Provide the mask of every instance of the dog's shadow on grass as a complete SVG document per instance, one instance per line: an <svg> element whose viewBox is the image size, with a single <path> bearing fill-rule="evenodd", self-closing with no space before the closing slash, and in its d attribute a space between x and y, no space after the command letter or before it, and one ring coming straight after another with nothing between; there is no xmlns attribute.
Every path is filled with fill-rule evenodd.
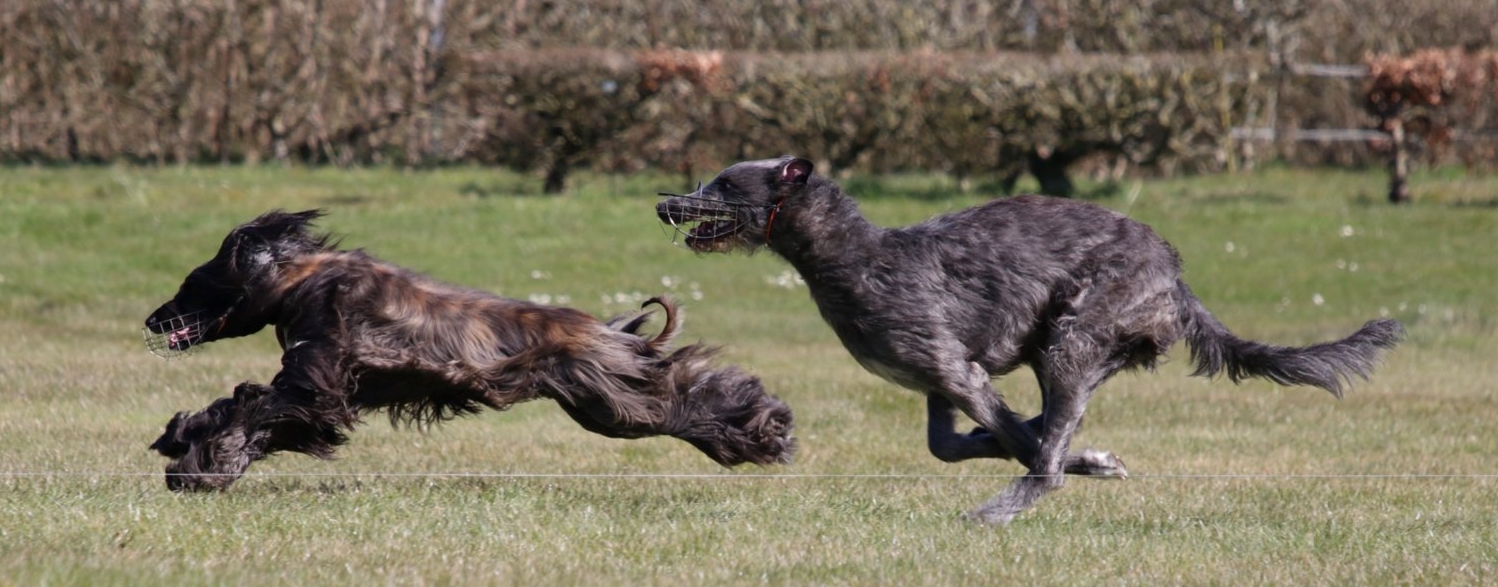
<svg viewBox="0 0 1498 587"><path fill-rule="evenodd" d="M1498 197L1486 199L1471 199L1452 202L1449 205L1455 208L1462 209L1498 209Z"/></svg>
<svg viewBox="0 0 1498 587"><path fill-rule="evenodd" d="M1190 200L1198 203L1218 205L1225 204L1241 204L1246 203L1278 206L1292 203L1292 198L1281 194L1264 191L1253 191L1245 193L1212 194L1194 197Z"/></svg>
<svg viewBox="0 0 1498 587"><path fill-rule="evenodd" d="M325 197L318 200L319 204L323 206L333 206L344 207L365 205L373 202L373 198L367 195L357 194L337 194Z"/></svg>
<svg viewBox="0 0 1498 587"><path fill-rule="evenodd" d="M322 495L344 495L368 491L380 486L365 480L344 478L334 479L307 479L289 479L267 480L255 487L251 491L270 496L305 495L311 494ZM242 486L241 490L251 488ZM246 477L253 477L252 473Z"/></svg>
<svg viewBox="0 0 1498 587"><path fill-rule="evenodd" d="M551 197L557 194L545 194L535 186L522 182L515 181L511 182L497 182L489 183L467 182L458 187L458 193L464 196L482 200L497 197Z"/></svg>
<svg viewBox="0 0 1498 587"><path fill-rule="evenodd" d="M1447 199L1437 198L1427 199L1424 205L1444 206L1460 210L1487 210L1498 209L1498 195L1486 198L1465 198ZM1392 203L1385 197L1376 197L1365 193L1358 196L1352 200L1357 205L1367 207L1378 207L1408 205L1422 205L1422 200L1418 194L1414 196L1412 202L1400 203Z"/></svg>
<svg viewBox="0 0 1498 587"><path fill-rule="evenodd" d="M269 496L316 495L352 495L356 494L461 489L465 491L488 492L496 486L489 479L447 478L440 475L430 477L397 475L392 477L377 475L362 476L350 475L349 476L300 478L296 477L265 479L253 486L244 483L230 491L259 494ZM247 474L245 479L253 478L255 474Z"/></svg>

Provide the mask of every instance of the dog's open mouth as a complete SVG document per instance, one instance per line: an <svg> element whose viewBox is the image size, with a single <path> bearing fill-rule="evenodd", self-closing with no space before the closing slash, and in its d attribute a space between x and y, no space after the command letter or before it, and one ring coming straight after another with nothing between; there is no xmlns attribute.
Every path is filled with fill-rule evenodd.
<svg viewBox="0 0 1498 587"><path fill-rule="evenodd" d="M695 225L684 232L684 243L693 250L705 252L720 251L729 248L730 241L737 233L741 223L732 219L708 219L697 221Z"/></svg>
<svg viewBox="0 0 1498 587"><path fill-rule="evenodd" d="M700 252L721 252L730 249L743 224L733 210L725 210L711 204L708 200L663 193L661 195L670 197L657 206L658 217L672 227L678 235L682 235L684 244L692 250Z"/></svg>
<svg viewBox="0 0 1498 587"><path fill-rule="evenodd" d="M219 321L204 312L200 311L172 317L143 327L142 335L148 349L154 355L167 359L179 358L188 354L205 338L208 326Z"/></svg>

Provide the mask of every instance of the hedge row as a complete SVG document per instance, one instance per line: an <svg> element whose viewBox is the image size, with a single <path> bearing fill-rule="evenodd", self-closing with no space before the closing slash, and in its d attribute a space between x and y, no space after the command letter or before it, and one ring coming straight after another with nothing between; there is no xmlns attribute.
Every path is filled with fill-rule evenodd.
<svg viewBox="0 0 1498 587"><path fill-rule="evenodd" d="M581 0L569 2L520 1L492 24L490 41L502 48L533 48L569 46L627 49L668 47L701 50L799 52L864 50L1012 51L1041 52L1069 51L1123 53L1174 51L1192 52L1264 46L1274 24L1289 26L1306 14L1306 0L1261 0L1253 2L1226 0L1027 0L1008 2L981 0L940 0L921 2L902 0L766 0L755 2L702 2L698 0Z"/></svg>
<svg viewBox="0 0 1498 587"><path fill-rule="evenodd" d="M966 177L995 171L1010 177L1028 160L1057 163L1100 150L1131 164L1167 171L1181 165L1214 169L1226 159L1227 127L1246 119L1263 100L1258 59L1221 55L1103 56L917 52L739 53L581 49L466 51L453 38L440 11L464 8L429 0L398 7L376 2L374 11L346 2L241 0L219 4L189 2L62 0L0 7L8 44L0 57L0 158L30 160L256 161L276 159L333 163L479 161L548 171L547 188L559 189L568 172L579 167L675 169L689 175L739 159L795 152L822 159L833 169L943 169Z"/></svg>
<svg viewBox="0 0 1498 587"><path fill-rule="evenodd" d="M1247 119L1264 101L1268 86L1257 81L1265 63L1252 56L1040 56L1017 54L886 53L790 54L609 51L570 49L470 54L449 63L453 94L443 101L461 108L468 127L484 137L468 148L478 160L524 167L537 164L550 170L553 183L572 168L589 165L613 169L676 169L689 176L738 160L796 153L820 159L831 169L944 170L965 177L993 172L1010 178L1031 160L1066 162L1092 153L1106 153L1129 165L1168 172L1182 166L1198 169L1220 169L1230 157L1229 129Z"/></svg>
<svg viewBox="0 0 1498 587"><path fill-rule="evenodd" d="M761 3L707 3L672 0L495 3L465 0L13 0L0 3L0 160L299 161L336 163L481 161L546 170L554 188L576 167L676 169L689 176L731 160L795 151L842 169L941 169L965 176L1061 166L1088 153L1110 153L1115 163L1157 170L1217 168L1228 159L1227 127L1263 125L1275 52L1232 50L1272 43L1282 25L1313 22L1324 3L1287 0L1247 3L1224 0L1026 0L1010 4L955 0L911 4L902 0L771 0ZM1356 81L1332 92L1299 80L1279 84L1276 119L1291 126L1368 126ZM1016 33L1039 49L1112 48L1130 55L1013 53L985 50L1013 45ZM1481 24L1485 0L1449 0L1442 14ZM759 49L875 47L881 50L779 53ZM1142 54L1136 51L1167 46L1213 49L1194 53ZM669 43L703 47L696 51L640 49ZM1461 30L1462 24L1430 21L1435 30ZM1363 18L1375 21L1403 9L1389 9ZM556 43L607 45L572 50ZM753 49L712 51L720 45Z"/></svg>
<svg viewBox="0 0 1498 587"><path fill-rule="evenodd" d="M381 150L421 153L421 124L426 90L436 85L438 49L431 36L436 24L421 8L428 0L402 3L298 0L10 0L0 4L0 153L9 158L56 160L116 160L183 161L288 158L315 161L356 162L377 158Z"/></svg>
<svg viewBox="0 0 1498 587"><path fill-rule="evenodd" d="M495 49L586 46L619 49L683 48L693 50L806 52L845 50L896 50L1151 53L1250 49L1286 53L1288 59L1312 62L1352 63L1366 53L1403 52L1426 46L1498 47L1498 5L1492 0L1441 0L1433 2L1396 2L1389 0L1043 0L763 0L755 2L703 2L699 0L571 0L567 1L517 0L486 22L477 43Z"/></svg>

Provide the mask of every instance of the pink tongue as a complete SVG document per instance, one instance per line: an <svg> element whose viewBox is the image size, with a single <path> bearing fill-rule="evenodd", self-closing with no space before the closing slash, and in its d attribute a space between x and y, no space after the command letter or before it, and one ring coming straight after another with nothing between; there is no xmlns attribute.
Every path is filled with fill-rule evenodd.
<svg viewBox="0 0 1498 587"><path fill-rule="evenodd" d="M169 342L174 343L185 341L189 339L191 332L191 328L184 328L180 330L172 332L169 338Z"/></svg>

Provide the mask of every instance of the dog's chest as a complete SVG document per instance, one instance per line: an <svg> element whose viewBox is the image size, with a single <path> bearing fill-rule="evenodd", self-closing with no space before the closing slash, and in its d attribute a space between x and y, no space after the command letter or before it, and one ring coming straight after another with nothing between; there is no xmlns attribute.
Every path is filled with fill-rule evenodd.
<svg viewBox="0 0 1498 587"><path fill-rule="evenodd" d="M856 361L867 371L885 380L905 388L923 390L924 386L921 382L922 378L918 375L918 371L900 363L882 360L874 356L864 355L854 352L853 355Z"/></svg>

